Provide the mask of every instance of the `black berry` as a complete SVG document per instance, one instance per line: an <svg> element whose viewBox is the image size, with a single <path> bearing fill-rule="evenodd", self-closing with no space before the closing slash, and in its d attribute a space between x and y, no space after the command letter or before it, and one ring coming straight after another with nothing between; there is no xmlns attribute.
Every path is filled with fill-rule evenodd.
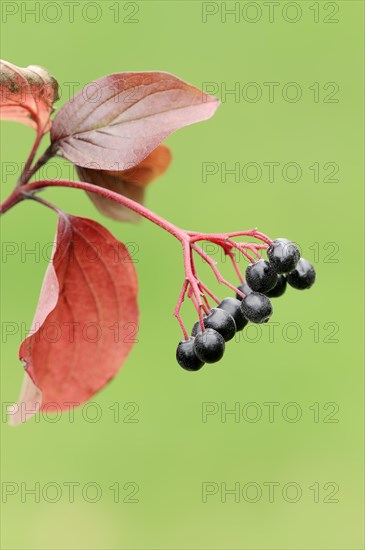
<svg viewBox="0 0 365 550"><path fill-rule="evenodd" d="M200 324L200 322L199 320L195 322L192 329L191 334L193 337L198 336L196 335L202 332L202 330Z"/></svg>
<svg viewBox="0 0 365 550"><path fill-rule="evenodd" d="M244 316L241 307L241 301L237 299L230 297L226 297L217 307L225 311L230 314L233 318L235 322L237 331L241 330L247 325L248 321Z"/></svg>
<svg viewBox="0 0 365 550"><path fill-rule="evenodd" d="M176 359L180 366L186 370L191 371L196 371L200 369L205 363L196 356L194 349L194 345L195 337L190 337L186 340L182 340L178 345L176 352Z"/></svg>
<svg viewBox="0 0 365 550"><path fill-rule="evenodd" d="M253 291L260 292L266 292L272 289L275 285L277 281L277 273L272 265L268 261L261 259L252 264L249 265L246 270L246 281L249 286Z"/></svg>
<svg viewBox="0 0 365 550"><path fill-rule="evenodd" d="M267 322L272 314L273 310L272 305L268 297L260 293L254 292L248 294L245 299L241 301L241 306L243 314L248 320L254 323L262 323Z"/></svg>
<svg viewBox="0 0 365 550"><path fill-rule="evenodd" d="M308 289L313 285L315 281L316 275L314 268L310 262L303 258L301 258L297 264L295 270L291 271L287 276L287 281L293 288L301 290Z"/></svg>
<svg viewBox="0 0 365 550"><path fill-rule="evenodd" d="M204 327L207 329L210 328L215 330L220 333L223 337L225 341L229 341L234 337L236 330L236 324L234 319L230 313L222 309L212 308L208 315L203 318ZM198 320L194 325L192 331L192 336L195 336L201 332L201 326Z"/></svg>
<svg viewBox="0 0 365 550"><path fill-rule="evenodd" d="M218 332L212 328L208 328L203 332L199 333L195 338L194 345L194 349L195 353L200 360L206 363L213 363L219 361L223 356L225 348L225 342L223 336Z"/></svg>
<svg viewBox="0 0 365 550"><path fill-rule="evenodd" d="M292 242L287 239L281 238L274 240L272 244L268 247L267 254L270 262L275 270L279 273L287 273L293 270L298 262L300 257L300 252L297 246Z"/></svg>
<svg viewBox="0 0 365 550"><path fill-rule="evenodd" d="M252 289L246 283L242 283L236 288L245 294L246 295L250 294L252 291ZM236 298L241 301L243 297L238 294L236 294Z"/></svg>
<svg viewBox="0 0 365 550"><path fill-rule="evenodd" d="M282 296L285 292L287 284L287 281L286 277L282 274L278 274L277 277L277 282L275 286L270 290L266 292L265 291L265 295L269 297L269 298L278 297Z"/></svg>

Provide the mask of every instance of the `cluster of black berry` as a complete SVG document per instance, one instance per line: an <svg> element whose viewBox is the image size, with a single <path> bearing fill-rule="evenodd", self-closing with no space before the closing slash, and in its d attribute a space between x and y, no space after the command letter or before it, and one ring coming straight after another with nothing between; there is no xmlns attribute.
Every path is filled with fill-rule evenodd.
<svg viewBox="0 0 365 550"><path fill-rule="evenodd" d="M300 252L297 246L289 240L281 238L274 240L267 250L268 261L261 259L249 265L246 270L246 282L236 288L245 295L244 299L239 293L235 298L227 297L215 308L211 309L209 313L203 318L204 330L202 330L199 320L194 325L190 337L181 341L177 347L176 356L178 362L181 367L190 371L197 371L206 363L213 363L218 361L223 357L226 342L232 339L237 331L241 331L249 321L256 323L266 323L272 315L273 310L270 298L282 296L286 289L287 283L294 288L300 290L309 289L315 282L315 271L310 262L300 257Z"/></svg>

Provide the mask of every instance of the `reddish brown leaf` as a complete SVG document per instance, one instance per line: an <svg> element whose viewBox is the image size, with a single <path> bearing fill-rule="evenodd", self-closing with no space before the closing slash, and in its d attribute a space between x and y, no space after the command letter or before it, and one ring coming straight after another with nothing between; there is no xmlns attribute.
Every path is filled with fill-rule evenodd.
<svg viewBox="0 0 365 550"><path fill-rule="evenodd" d="M145 187L154 179L162 175L166 171L170 164L172 159L172 155L170 149L165 145L160 145L154 150L141 162L137 165L129 169L125 170L119 173L123 175L123 181L134 184L140 187Z"/></svg>
<svg viewBox="0 0 365 550"><path fill-rule="evenodd" d="M62 107L55 118L51 130L51 138L60 154L78 166L86 167L95 162L101 170L125 170L137 165L163 141L171 133L185 126L210 118L218 107L219 101L215 98L170 74L161 72L135 73L113 74L96 80Z"/></svg>
<svg viewBox="0 0 365 550"><path fill-rule="evenodd" d="M53 109L53 104L58 98L58 83L46 70L38 66L30 66L26 68L21 68L0 59L0 118L18 121L30 126L43 134L49 130L50 126L50 115Z"/></svg>
<svg viewBox="0 0 365 550"><path fill-rule="evenodd" d="M168 167L171 161L171 153L168 147L164 145L160 145L138 165L126 170L118 172L114 171L106 171L80 167L76 167L81 181L92 183L116 192L142 204L144 199L144 188L155 178L163 174ZM139 220L140 216L121 204L94 193L88 193L89 197L100 212L104 215L119 221L128 221L133 222Z"/></svg>
<svg viewBox="0 0 365 550"><path fill-rule="evenodd" d="M33 325L34 332L21 343L19 355L33 384L26 384L22 397L33 404L37 394L34 384L42 396L41 410L65 410L83 403L97 392L118 372L133 345L137 329L138 318L136 274L132 261L124 245L118 241L102 226L91 220L61 214L59 218L53 260L47 269ZM25 420L24 415L13 418L13 423Z"/></svg>

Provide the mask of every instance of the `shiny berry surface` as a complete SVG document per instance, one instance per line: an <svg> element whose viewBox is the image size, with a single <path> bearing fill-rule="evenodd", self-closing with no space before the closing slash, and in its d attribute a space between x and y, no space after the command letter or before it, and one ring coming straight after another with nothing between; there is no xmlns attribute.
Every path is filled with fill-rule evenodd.
<svg viewBox="0 0 365 550"><path fill-rule="evenodd" d="M300 252L297 246L292 242L287 239L283 238L275 239L272 244L268 248L267 253L270 263L277 272L278 273L287 273L293 270L298 262L300 257Z"/></svg>
<svg viewBox="0 0 365 550"><path fill-rule="evenodd" d="M242 283L236 288L245 294L246 295L250 294L252 291L252 290L248 285L247 283ZM242 297L238 294L236 294L236 298L241 301L242 299Z"/></svg>
<svg viewBox="0 0 365 550"><path fill-rule="evenodd" d="M286 277L282 274L278 274L277 277L277 282L275 286L270 290L266 292L264 294L270 298L273 298L282 296L285 292L286 291L287 281Z"/></svg>
<svg viewBox="0 0 365 550"><path fill-rule="evenodd" d="M242 310L241 305L241 301L235 298L227 297L220 303L217 307L224 310L232 316L235 322L237 331L241 330L247 325L248 321L244 316Z"/></svg>
<svg viewBox="0 0 365 550"><path fill-rule="evenodd" d="M287 275L287 280L290 286L296 289L301 290L309 289L313 285L315 281L316 275L314 268L308 260L301 258L297 264L295 269Z"/></svg>
<svg viewBox="0 0 365 550"><path fill-rule="evenodd" d="M251 292L241 303L241 306L244 316L251 322L260 324L268 321L273 311L272 305L268 297L263 294L255 292Z"/></svg>
<svg viewBox="0 0 365 550"><path fill-rule="evenodd" d="M200 369L204 364L196 355L194 350L194 346L195 338L191 336L189 339L180 341L177 348L176 353L176 358L179 365L186 370L191 371L196 371Z"/></svg>
<svg viewBox="0 0 365 550"><path fill-rule="evenodd" d="M213 363L219 361L223 356L225 349L225 342L223 336L219 333L213 329L209 328L203 332L199 333L195 338L194 345L194 349L195 353L200 360L206 363Z"/></svg>
<svg viewBox="0 0 365 550"><path fill-rule="evenodd" d="M210 328L215 330L220 333L223 337L225 341L229 341L233 338L235 334L237 329L236 324L231 314L223 309L213 308L208 315L203 318L204 326L206 329ZM202 332L199 320L194 325L192 331L192 336L195 336L201 332Z"/></svg>
<svg viewBox="0 0 365 550"><path fill-rule="evenodd" d="M246 281L248 285L253 291L258 292L266 292L272 289L276 285L277 279L277 273L272 265L268 261L261 259L252 264L249 265L246 270Z"/></svg>

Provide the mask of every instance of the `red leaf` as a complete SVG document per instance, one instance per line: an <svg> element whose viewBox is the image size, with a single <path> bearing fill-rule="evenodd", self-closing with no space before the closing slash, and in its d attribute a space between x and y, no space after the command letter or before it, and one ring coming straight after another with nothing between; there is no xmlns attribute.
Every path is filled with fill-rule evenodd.
<svg viewBox="0 0 365 550"><path fill-rule="evenodd" d="M171 133L185 126L210 118L214 113L220 101L170 74L161 72L146 72L144 73L123 73L113 74L96 80L62 107L55 118L51 130L51 140L59 149L60 154L78 166L88 167L92 161L97 164L99 169L108 170L125 170L137 165L163 141Z"/></svg>
<svg viewBox="0 0 365 550"><path fill-rule="evenodd" d="M18 355L24 362L27 373L42 395L41 409L66 410L83 403L103 387L118 372L133 345L138 322L137 283L134 266L124 245L118 241L104 228L92 220L61 214L59 218L53 259L47 269L33 325L34 332L22 342ZM35 391L33 384L27 384L24 397L34 404ZM13 418L13 423L25 420L24 415Z"/></svg>
<svg viewBox="0 0 365 550"><path fill-rule="evenodd" d="M141 204L144 202L144 188L155 178L163 174L168 167L171 161L171 153L168 147L164 145L160 145L138 165L128 170L120 171L105 171L82 167L76 167L80 180L100 186L125 196ZM139 220L140 216L123 205L99 195L95 193L87 193L98 210L104 215L115 220L135 222Z"/></svg>
<svg viewBox="0 0 365 550"><path fill-rule="evenodd" d="M30 126L43 134L49 130L51 122L50 118L53 108L53 104L58 98L58 83L46 70L38 66L30 66L26 68L21 68L0 59L0 118L18 121Z"/></svg>

